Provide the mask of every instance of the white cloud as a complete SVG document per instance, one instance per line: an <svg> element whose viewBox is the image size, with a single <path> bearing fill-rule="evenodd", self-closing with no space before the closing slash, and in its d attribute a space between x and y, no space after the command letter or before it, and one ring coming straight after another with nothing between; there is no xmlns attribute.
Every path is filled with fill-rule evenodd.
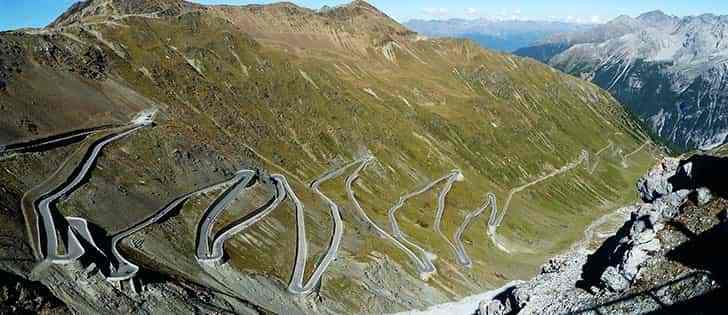
<svg viewBox="0 0 728 315"><path fill-rule="evenodd" d="M511 9L503 9L493 12L487 12L477 8L471 7L454 11L444 7L429 7L421 10L422 14L431 18L438 19L446 19L456 17L470 19L482 18L497 21L509 21L538 20L584 24L599 24L604 23L607 19L599 15L583 16L568 15L564 16L553 15L547 16L535 16L525 15L523 10L519 8Z"/></svg>
<svg viewBox="0 0 728 315"><path fill-rule="evenodd" d="M446 8L426 8L422 10L424 14L435 17L441 17L445 16L449 14L449 10Z"/></svg>

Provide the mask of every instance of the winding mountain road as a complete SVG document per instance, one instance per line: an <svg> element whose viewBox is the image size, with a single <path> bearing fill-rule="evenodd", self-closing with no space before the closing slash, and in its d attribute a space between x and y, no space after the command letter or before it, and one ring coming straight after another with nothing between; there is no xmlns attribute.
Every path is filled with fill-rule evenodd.
<svg viewBox="0 0 728 315"><path fill-rule="evenodd" d="M499 215L497 211L492 213L488 223L488 234L493 240L496 233L496 229L501 225L510 206L510 204L515 194L549 179L567 172L575 168L584 162L588 160L588 151L583 150L578 159L550 173L540 177L526 184L515 188L510 191L504 206Z"/></svg>
<svg viewBox="0 0 728 315"><path fill-rule="evenodd" d="M626 161L636 154L643 150L650 144L652 144L652 141L650 140L646 140L642 145L633 151L623 156L623 167L628 167L628 165Z"/></svg>
<svg viewBox="0 0 728 315"><path fill-rule="evenodd" d="M122 125L114 124L108 124L94 127L75 130L42 138L30 140L22 142L4 145L0 145L0 155L19 153L36 152L45 151L58 146L64 146L84 139L91 135L104 131L122 127Z"/></svg>
<svg viewBox="0 0 728 315"><path fill-rule="evenodd" d="M491 213L497 212L497 199L495 193L488 193L486 199L481 206L468 214L467 214L465 218L454 234L453 238L456 242L458 258L461 264L467 268L472 268L472 261L467 253L462 239L464 234L474 220L483 214L489 206L491 209Z"/></svg>
<svg viewBox="0 0 728 315"><path fill-rule="evenodd" d="M437 209L433 227L436 232L440 235L453 250L459 263L464 266L468 264L467 260L463 259L464 254L460 252L458 247L455 246L446 236L441 229L445 206L445 198L452 188L453 184L457 181L464 181L464 176L460 170L455 170L449 177L444 187L438 195L437 202Z"/></svg>
<svg viewBox="0 0 728 315"><path fill-rule="evenodd" d="M328 250L304 286L303 282L305 266L308 255L305 226L304 209L303 205L293 191L288 183L282 175L278 178L283 180L286 191L294 202L296 209L297 233L297 243L296 260L293 273L289 284L288 291L294 294L307 294L313 291L315 287L319 284L324 272L335 259L342 239L344 226L340 211L338 207L333 201L320 190L320 185L324 182L339 176L347 169L359 163L363 163L367 158L357 160L324 174L311 183L311 189L329 206L333 222L333 229L331 239Z"/></svg>
<svg viewBox="0 0 728 315"><path fill-rule="evenodd" d="M99 155L104 147L112 142L127 136L149 125L143 124L127 128L112 134L95 143L87 153L84 159L71 176L63 185L54 188L38 200L34 201L33 203L43 222L46 244L45 260L49 261L55 264L67 264L72 262L81 257L86 252L73 232L70 228L68 232L68 242L67 249L65 254L58 254L59 246L59 242L51 208L52 205L59 199L65 196L77 187L87 175L93 166Z"/></svg>
<svg viewBox="0 0 728 315"><path fill-rule="evenodd" d="M207 261L201 259L201 262L206 262L219 263L222 259L224 255L224 243L235 235L247 229L269 215L274 210L284 201L286 197L285 188L281 182L271 177L276 189L275 194L267 204L259 208L242 218L222 229L214 240L212 246L212 252Z"/></svg>
<svg viewBox="0 0 728 315"><path fill-rule="evenodd" d="M256 179L256 172L251 170L242 170L236 174L232 180L233 184L212 203L208 207L203 215L198 227L197 237L196 256L199 263L212 263L220 261L223 257L222 252L217 255L211 252L211 244L210 239L212 239L212 229L221 214L225 211L238 195Z"/></svg>
<svg viewBox="0 0 728 315"><path fill-rule="evenodd" d="M416 249L421 255L418 260L424 265L420 272L421 276L426 279L437 271L431 259L434 255L412 241L410 241L400 228L396 216L397 211L404 206L405 202L410 199L422 194L432 189L436 185L441 182L449 180L454 177L458 177L463 176L459 170L452 170L449 174L429 183L420 189L401 196L397 203L389 209L388 214L390 222L390 226L393 236L399 241L406 245Z"/></svg>
<svg viewBox="0 0 728 315"><path fill-rule="evenodd" d="M119 243L126 238L159 221L193 197L226 188L206 209L198 226L195 256L200 264L217 264L224 258L224 243L235 235L246 230L268 216L288 198L294 203L297 239L295 261L288 289L290 293L301 295L310 293L319 285L324 274L336 258L344 234L344 225L339 206L321 190L321 184L342 175L347 169L359 165L346 179L346 193L356 210L381 238L388 239L412 261L421 278L426 280L437 272L432 254L403 233L397 220L397 213L407 201L431 190L440 183L446 182L438 194L433 229L452 249L459 264L471 269L473 263L465 248L463 236L474 221L490 207L491 213L487 223L487 233L500 249L508 250L496 240L497 229L502 223L516 194L556 176L570 171L583 164L588 174L593 174L600 163L599 156L615 145L610 140L607 145L595 153L591 161L589 151L582 150L578 158L562 167L521 186L511 189L503 208L499 212L495 193L488 193L480 207L468 213L453 235L453 242L441 231L447 196L456 182L464 180L463 173L457 169L415 191L403 195L387 212L390 223L391 234L376 224L367 214L357 199L352 187L360 175L376 158L370 157L361 158L323 174L311 183L310 188L329 208L332 221L331 237L325 254L320 258L309 279L304 283L308 249L305 221L305 208L284 175L274 174L269 177L275 188L274 195L263 205L223 228L214 236L212 230L222 214L244 190L258 179L257 171L241 170L232 178L177 197L157 211L111 238L111 274L106 278L111 281L127 280L135 276L140 268L122 256L118 248ZM87 251L81 241L106 256L94 240L86 219L66 216L67 230L58 232L52 206L80 186L93 168L104 147L153 124L153 113L141 113L129 125L108 125L76 130L35 140L0 146L0 155L41 151L67 145L102 132L108 133L83 147L85 154L67 178L63 178L64 169L73 165L69 158L43 183L25 194L21 203L24 213L32 212L37 232L33 233L33 239L39 258L48 264L68 264L80 258ZM646 147L651 142L647 141L633 152L622 157L622 162ZM65 250L61 253L59 236L62 232L66 234Z"/></svg>
<svg viewBox="0 0 728 315"><path fill-rule="evenodd" d="M422 279L426 280L432 273L428 266L429 260L422 261L415 253L402 243L375 223L366 213L357 199L353 191L353 185L358 179L362 171L368 167L375 158L370 158L362 163L346 180L346 188L348 197L363 219L377 232L380 237L392 241L396 247L403 251L414 263L416 269Z"/></svg>
<svg viewBox="0 0 728 315"><path fill-rule="evenodd" d="M615 145L610 139L607 145L595 153L591 159L588 150L582 150L578 159L553 172L538 178L533 181L521 186L515 188L510 191L505 204L499 215L497 207L493 207L488 223L487 234L499 249L509 252L504 245L499 242L496 238L497 229L502 223L509 208L514 195L524 190L542 182L548 179L559 175L574 169L581 164L585 164L586 171L590 174L594 173L600 161L599 157L606 151ZM634 151L622 157L622 167L628 167L625 161L638 152L643 149L652 142L648 140Z"/></svg>
<svg viewBox="0 0 728 315"><path fill-rule="evenodd" d="M87 243L93 247L98 253L105 257L106 255L101 248L97 245L89 228L87 220L82 218L74 217L66 217L70 229L71 229Z"/></svg>
<svg viewBox="0 0 728 315"><path fill-rule="evenodd" d="M585 159L585 168L590 175L593 175L602 159L598 158L606 151L614 146L614 143L610 140L606 146L598 151L590 158L588 151L584 150L583 149L582 154Z"/></svg>
<svg viewBox="0 0 728 315"><path fill-rule="evenodd" d="M182 205L191 198L217 190L234 183L242 181L249 174L244 171L240 171L232 179L204 187L198 190L184 194L174 199L162 208L149 216L123 231L113 236L111 242L111 251L112 257L116 266L107 278L110 281L120 281L127 280L135 276L139 269L139 267L123 257L118 249L118 244L124 239L163 219L168 213Z"/></svg>

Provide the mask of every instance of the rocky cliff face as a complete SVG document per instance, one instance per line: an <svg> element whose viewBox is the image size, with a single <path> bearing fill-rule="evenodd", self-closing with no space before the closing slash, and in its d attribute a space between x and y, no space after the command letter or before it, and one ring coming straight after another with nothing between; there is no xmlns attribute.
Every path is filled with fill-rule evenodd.
<svg viewBox="0 0 728 315"><path fill-rule="evenodd" d="M708 15L680 18L669 16L657 11L644 14L634 19L626 17L622 18L622 25L630 25L625 32L611 38L601 38L574 45L564 52L547 59L548 63L566 72L590 80L608 91L627 106L659 136L680 148L693 148L710 149L724 143L728 134L726 88L728 81L726 74L728 67L726 63L727 51L728 17Z"/></svg>
<svg viewBox="0 0 728 315"><path fill-rule="evenodd" d="M723 171L728 165L728 160L720 157L695 156L686 160L668 159L662 161L638 182L638 190L644 203L622 209L613 216L616 222L622 222L616 231L601 237L585 239L588 243L598 241L586 246L582 243L564 255L554 258L542 267L542 273L532 280L513 287L494 299L482 302L478 314L556 314L594 312L601 313L692 313L711 314L717 312L725 295L726 279L721 267L725 260L725 255L716 253L713 247L726 236L728 202L725 198L725 188L715 184L710 174Z"/></svg>
<svg viewBox="0 0 728 315"><path fill-rule="evenodd" d="M0 33L0 229L6 240L0 250L0 267L33 283L42 283L72 311L80 313L352 313L389 313L446 302L532 275L544 258L563 250L592 219L635 196L629 187L659 153L641 129L609 94L594 86L533 61L490 51L464 40L424 40L363 1L337 7L314 11L287 3L262 6L204 6L173 0L93 0L77 5L45 29ZM203 224L213 236L225 236L219 261L204 255ZM487 206L492 197L499 200L492 215ZM488 221L497 221L490 236L484 228ZM47 244L58 244L51 260Z"/></svg>

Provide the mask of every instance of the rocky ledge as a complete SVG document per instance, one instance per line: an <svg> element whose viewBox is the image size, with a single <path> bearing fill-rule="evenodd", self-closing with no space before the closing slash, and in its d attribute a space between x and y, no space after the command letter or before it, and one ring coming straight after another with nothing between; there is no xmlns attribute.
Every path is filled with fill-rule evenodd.
<svg viewBox="0 0 728 315"><path fill-rule="evenodd" d="M720 186L720 176L728 167L728 159L708 156L695 156L685 160L669 158L663 160L637 183L637 190L643 202L619 210L612 218L622 218L621 227L590 249L588 243L593 240L584 240L584 246L576 246L568 252L552 259L542 267L541 274L529 281L513 286L491 300L482 302L476 314L486 315L525 314L590 314L681 313L687 310L691 313L711 313L719 309L718 298L728 296L725 286L728 278L723 270L728 258L720 248L721 243L728 238L728 230L726 189Z"/></svg>

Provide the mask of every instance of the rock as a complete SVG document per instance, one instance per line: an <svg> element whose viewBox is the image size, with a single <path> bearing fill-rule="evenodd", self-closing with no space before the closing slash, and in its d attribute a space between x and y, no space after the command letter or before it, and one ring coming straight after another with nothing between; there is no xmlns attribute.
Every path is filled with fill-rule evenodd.
<svg viewBox="0 0 728 315"><path fill-rule="evenodd" d="M708 204L713 198L712 192L707 188L704 187L702 188L697 189L697 197L698 205L702 207L703 206Z"/></svg>
<svg viewBox="0 0 728 315"><path fill-rule="evenodd" d="M479 314L496 315L517 314L524 308L531 298L529 291L527 289L514 286L509 288L495 296L491 301L482 301L479 307Z"/></svg>
<svg viewBox="0 0 728 315"><path fill-rule="evenodd" d="M531 297L529 292L525 289L519 287L514 290L512 294L514 304L513 307L516 312L518 312L525 307L528 302L529 302Z"/></svg>
<svg viewBox="0 0 728 315"><path fill-rule="evenodd" d="M670 194L673 189L672 185L668 180L678 172L680 160L672 158L664 158L659 164L649 171L647 175L643 176L638 182L637 187L640 197L645 202L651 202L663 196Z"/></svg>
<svg viewBox="0 0 728 315"><path fill-rule="evenodd" d="M484 301L480 302L479 315L503 315L507 314L506 308L501 301L497 300L493 300L488 302Z"/></svg>
<svg viewBox="0 0 728 315"><path fill-rule="evenodd" d="M557 258L552 258L546 263L541 267L541 272L542 274L555 273L560 272L564 266L565 262L561 259Z"/></svg>
<svg viewBox="0 0 728 315"><path fill-rule="evenodd" d="M691 193L689 190L681 190L666 195L658 199L654 200L650 206L664 219L671 219L675 217L679 214L679 209Z"/></svg>
<svg viewBox="0 0 728 315"><path fill-rule="evenodd" d="M638 246L645 245L652 243L656 240L656 232L652 229L647 229L638 235L637 234L633 240Z"/></svg>
<svg viewBox="0 0 728 315"><path fill-rule="evenodd" d="M656 251L655 248L659 251L660 242L656 239L644 247L640 246L635 247L625 253L624 259L619 267L621 268L621 273L628 282L628 286L635 282L639 277L639 272L642 265L646 262L649 257L649 253Z"/></svg>
<svg viewBox="0 0 728 315"><path fill-rule="evenodd" d="M640 276L640 270L652 254L660 250L662 245L656 234L665 227L664 223L667 219L676 217L679 213L679 208L690 195L690 191L680 190L680 191L667 193L661 197L656 199L651 203L638 206L631 214L631 218L615 236L616 242L602 246L611 246L604 248L609 258L597 263L596 268L603 268L598 278L601 286L613 292L622 292L631 286Z"/></svg>
<svg viewBox="0 0 728 315"><path fill-rule="evenodd" d="M651 229L650 227L653 223L650 223L649 216L638 217L638 214L634 213L633 216L631 227L627 236L629 241L634 241L640 239L641 235Z"/></svg>
<svg viewBox="0 0 728 315"><path fill-rule="evenodd" d="M622 292L629 288L630 284L628 280L621 274L617 268L610 266L605 271L602 275L600 279L604 287L614 292Z"/></svg>
<svg viewBox="0 0 728 315"><path fill-rule="evenodd" d="M635 290L643 290L645 285L652 286L657 277L662 280L662 274L667 272L671 278L682 277L681 271L667 264L666 253L674 250L675 242L684 242L685 235L675 229L664 230L671 219L682 219L695 215L691 213L682 213L684 204L689 198L701 206L709 203L715 190L695 188L705 186L705 182L693 182L689 185L680 185L674 176L697 176L699 164L686 164L678 169L678 161L667 159L642 178L638 185L640 196L649 202L628 207L620 213L631 213L630 217L614 235L605 241L596 252L577 250L551 259L541 267L541 273L535 278L505 291L491 301L483 302L481 314L557 314L578 313L590 305L611 305L602 309L607 313L647 313L655 311L655 305L648 297L623 300L618 305L610 303L620 298L634 285L640 284ZM686 279L673 285L655 287L654 294L662 302L670 305L682 300L684 293L711 292L717 283L708 277L702 279ZM696 217L704 225L710 225L713 220L703 215ZM720 222L728 222L728 211L723 211L719 216ZM678 187L689 187L690 189L673 191ZM669 247L670 251L661 252L662 247ZM674 186L670 184L671 178Z"/></svg>

